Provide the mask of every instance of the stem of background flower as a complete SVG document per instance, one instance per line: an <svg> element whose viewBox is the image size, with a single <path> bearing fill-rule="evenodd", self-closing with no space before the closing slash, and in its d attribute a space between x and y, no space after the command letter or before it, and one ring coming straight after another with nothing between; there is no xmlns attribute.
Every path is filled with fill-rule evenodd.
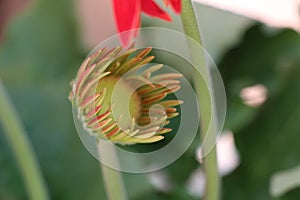
<svg viewBox="0 0 300 200"><path fill-rule="evenodd" d="M101 163L100 163L103 179L108 200L127 200L127 194L124 185L122 177L122 174L118 171L111 168ZM110 161L113 163L118 163L118 160L116 152L114 146L108 145L103 146L99 141L97 148L99 155L109 156Z"/></svg>
<svg viewBox="0 0 300 200"><path fill-rule="evenodd" d="M217 130L214 112L215 107L214 102L210 102L210 97L206 87L212 89L210 73L207 63L205 63L205 56L203 52L195 51L191 44L189 44L192 58L200 66L205 74L207 81L208 86L199 83L198 79L202 77L194 77L195 88L197 95L199 103L201 119L201 137L203 142L204 138L208 137L211 142L216 139L215 136L216 135L215 131ZM206 178L205 199L208 200L216 200L220 198L220 181L218 171L217 163L216 146L214 146L207 156L203 160L204 170ZM196 41L200 45L202 45L202 41L201 36L199 29L195 12L191 0L182 0L182 8L181 19L184 30L186 35ZM211 120L213 120L214 127L208 131L208 126ZM210 108L213 108L212 111L209 111Z"/></svg>
<svg viewBox="0 0 300 200"><path fill-rule="evenodd" d="M42 176L40 168L29 140L28 139L23 126L13 105L10 100L0 80L0 122L1 122L8 141L15 155L17 163L21 171L30 199L35 200L45 200L49 199L48 194L45 183Z"/></svg>

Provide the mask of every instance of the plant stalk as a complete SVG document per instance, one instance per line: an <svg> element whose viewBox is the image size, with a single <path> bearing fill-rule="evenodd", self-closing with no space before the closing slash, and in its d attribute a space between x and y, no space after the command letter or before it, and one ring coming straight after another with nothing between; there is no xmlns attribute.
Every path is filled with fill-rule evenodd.
<svg viewBox="0 0 300 200"><path fill-rule="evenodd" d="M188 41L191 55L193 61L198 64L204 74L201 74L206 77L207 82L207 86L199 82L200 76L195 76L193 80L199 104L201 117L200 121L201 135L202 142L204 142L204 138L208 138L209 142L216 142L216 135L217 125L215 113L215 105L213 101L211 101L209 94L207 91L207 87L213 89L211 80L210 71L208 65L205 61L205 56L204 52L200 52L195 50L192 46L190 41ZM209 153L203 160L204 172L206 177L205 200L218 200L220 197L220 178L219 178L217 162L216 146L215 144ZM199 45L203 46L201 35L199 29L195 12L193 5L191 0L182 0L182 8L181 19L184 31L187 36L196 41ZM213 123L213 128L208 130L208 126L211 119Z"/></svg>
<svg viewBox="0 0 300 200"><path fill-rule="evenodd" d="M0 121L2 124L4 132L9 143L12 149L24 180L27 191L28 191L29 199L34 200L48 200L49 198L45 183L38 163L33 149L20 119L15 109L6 92L4 87L0 80Z"/></svg>
<svg viewBox="0 0 300 200"><path fill-rule="evenodd" d="M105 165L101 163L100 163L103 179L108 200L127 200L127 194L124 185L121 172L120 172ZM115 163L116 166L118 163L118 158L116 152L116 151L113 145L107 145L103 142L99 141L97 145L97 149L99 154L99 156L103 156L106 157L102 159L106 160L104 159L109 159L110 163Z"/></svg>

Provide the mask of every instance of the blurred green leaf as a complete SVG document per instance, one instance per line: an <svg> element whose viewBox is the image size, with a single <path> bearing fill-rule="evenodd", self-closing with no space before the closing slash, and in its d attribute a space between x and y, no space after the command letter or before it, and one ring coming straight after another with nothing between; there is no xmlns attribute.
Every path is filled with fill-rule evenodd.
<svg viewBox="0 0 300 200"><path fill-rule="evenodd" d="M85 149L81 143L75 129L72 117L71 106L67 98L70 89L69 82L75 73L83 57L77 41L77 29L73 11L73 4L72 0L62 1L42 1L35 1L28 11L11 23L7 32L6 37L0 47L0 75L20 113L38 156L45 177L53 199L106 199L101 179L99 164ZM19 176L18 169L11 156L10 149L5 143L0 132L1 137L0 150L0 199L25 199L24 185Z"/></svg>
<svg viewBox="0 0 300 200"><path fill-rule="evenodd" d="M240 152L242 161L240 166L235 172L224 179L224 199L272 199L268 191L271 177L273 173L280 170L290 168L299 164L300 160L299 156L300 148L299 143L300 139L299 130L300 104L300 59L299 55L300 49L300 37L298 33L290 30L284 30L277 34L273 35L268 35L262 30L262 26L257 25L248 30L241 44L240 44L228 53L227 53L219 66L222 72L227 91L229 106L227 128L232 129L235 134L237 146ZM266 86L268 90L268 99L265 104L258 108L251 108L243 104L239 96L239 91L244 87L258 83ZM300 190L298 188L295 193L290 193L279 199L298 199Z"/></svg>

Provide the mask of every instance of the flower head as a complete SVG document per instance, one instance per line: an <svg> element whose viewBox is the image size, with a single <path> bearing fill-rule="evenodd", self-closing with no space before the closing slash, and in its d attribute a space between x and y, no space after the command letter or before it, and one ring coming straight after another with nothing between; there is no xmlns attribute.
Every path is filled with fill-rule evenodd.
<svg viewBox="0 0 300 200"><path fill-rule="evenodd" d="M113 0L114 14L118 32L121 33L125 31L129 31L122 34L121 39L123 46L127 46L131 37L136 36L136 29L140 27L141 19L141 14L142 12L152 17L159 18L166 21L172 21L172 20L168 13L161 9L157 3L153 0ZM177 15L181 12L181 0L164 0L164 4L167 6L171 5L172 8Z"/></svg>
<svg viewBox="0 0 300 200"><path fill-rule="evenodd" d="M79 69L75 80L71 82L72 89L69 98L78 111L78 118L83 124L85 130L96 137L109 140L113 142L123 144L146 143L150 143L158 141L164 138L162 135L173 130L163 126L168 124L170 119L179 115L175 107L182 103L180 100L164 100L166 96L180 89L179 80L182 76L180 73L169 73L154 75L163 65L154 65L143 70L143 66L153 60L155 56L147 56L152 48L147 48L139 51L130 46L129 50L118 47L111 50L101 49L90 56L85 60Z"/></svg>

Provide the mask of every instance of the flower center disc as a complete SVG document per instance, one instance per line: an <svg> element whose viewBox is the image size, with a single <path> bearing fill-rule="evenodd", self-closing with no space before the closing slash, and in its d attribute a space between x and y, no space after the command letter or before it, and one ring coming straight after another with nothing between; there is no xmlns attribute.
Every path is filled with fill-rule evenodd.
<svg viewBox="0 0 300 200"><path fill-rule="evenodd" d="M123 79L119 77L112 76L108 76L103 78L98 82L97 91L101 91L106 88L106 94L104 100L102 104L102 110L106 110L110 108L113 110L115 121L117 121L119 126L123 128L128 128L132 122L132 118L137 119L141 116L141 99L138 93L134 90L130 84ZM124 116L129 112L129 118ZM117 89L114 87L117 85Z"/></svg>

